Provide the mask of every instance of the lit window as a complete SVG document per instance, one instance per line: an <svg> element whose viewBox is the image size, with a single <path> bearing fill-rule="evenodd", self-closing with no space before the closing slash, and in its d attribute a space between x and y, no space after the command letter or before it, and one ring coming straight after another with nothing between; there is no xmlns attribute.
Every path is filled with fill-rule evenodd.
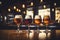
<svg viewBox="0 0 60 40"><path fill-rule="evenodd" d="M48 8L46 9L39 9L38 12L38 16L39 14L42 18L43 19L44 15L49 15L50 17L50 9ZM41 21L43 22L43 20Z"/></svg>
<svg viewBox="0 0 60 40"><path fill-rule="evenodd" d="M60 9L59 11L60 8L56 8L58 9L55 9L55 20L58 20L58 23L60 23Z"/></svg>
<svg viewBox="0 0 60 40"><path fill-rule="evenodd" d="M33 20L33 11L27 10L27 15L31 15Z"/></svg>

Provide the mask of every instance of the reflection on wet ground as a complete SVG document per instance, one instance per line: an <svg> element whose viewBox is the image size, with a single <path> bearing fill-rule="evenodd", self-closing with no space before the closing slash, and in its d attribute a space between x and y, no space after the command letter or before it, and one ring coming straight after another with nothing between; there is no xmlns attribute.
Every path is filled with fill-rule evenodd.
<svg viewBox="0 0 60 40"><path fill-rule="evenodd" d="M52 33L51 30L50 31L49 29L47 34L46 30L38 30L40 31L34 30L29 30L31 31L26 30L22 30L19 32L18 32L15 30L0 30L0 40L50 40L54 38L55 37L56 37L56 40L59 40L60 38L60 30L55 30L56 34L55 32L55 36L52 35L54 34L50 34ZM52 36L54 37L50 37Z"/></svg>

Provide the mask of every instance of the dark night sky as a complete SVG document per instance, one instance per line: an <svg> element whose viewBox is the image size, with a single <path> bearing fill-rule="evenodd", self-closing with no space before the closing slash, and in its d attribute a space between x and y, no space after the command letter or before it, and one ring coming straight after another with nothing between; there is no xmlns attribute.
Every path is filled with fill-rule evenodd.
<svg viewBox="0 0 60 40"><path fill-rule="evenodd" d="M40 4L39 0L0 0L2 3L0 6L0 13L2 10L6 10L10 7L13 7L15 5L19 8L21 8L22 3L23 4L27 5L26 6L30 4L30 2L34 2L35 7L36 6L45 5L43 4L48 5L52 5L50 4L54 5L52 4L57 3L57 6L60 6L60 0L45 0L41 3Z"/></svg>
<svg viewBox="0 0 60 40"><path fill-rule="evenodd" d="M2 6L5 6L3 7L7 6L6 7L12 5L17 5L18 3L22 4L24 4L22 3L27 4L32 1L36 3L36 4L40 1L38 0L0 0L2 2ZM59 0L44 0L44 5L45 3L48 4L56 2L59 4L60 2Z"/></svg>

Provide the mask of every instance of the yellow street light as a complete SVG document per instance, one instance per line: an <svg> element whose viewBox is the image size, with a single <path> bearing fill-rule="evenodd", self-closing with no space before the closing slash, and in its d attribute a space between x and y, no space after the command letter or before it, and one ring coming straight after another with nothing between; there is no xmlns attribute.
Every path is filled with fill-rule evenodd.
<svg viewBox="0 0 60 40"><path fill-rule="evenodd" d="M46 5L43 5L43 8L46 8Z"/></svg>
<svg viewBox="0 0 60 40"><path fill-rule="evenodd" d="M24 5L23 3L22 8L25 8L25 4Z"/></svg>
<svg viewBox="0 0 60 40"><path fill-rule="evenodd" d="M54 11L54 9L51 10Z"/></svg>
<svg viewBox="0 0 60 40"><path fill-rule="evenodd" d="M54 3L54 6L56 6L56 3Z"/></svg>
<svg viewBox="0 0 60 40"><path fill-rule="evenodd" d="M14 9L16 9L16 6L14 6Z"/></svg>
<svg viewBox="0 0 60 40"><path fill-rule="evenodd" d="M11 10L9 7L8 11L10 12Z"/></svg>
<svg viewBox="0 0 60 40"><path fill-rule="evenodd" d="M16 11L18 12L19 10L17 7Z"/></svg>
<svg viewBox="0 0 60 40"><path fill-rule="evenodd" d="M20 12L21 12L20 8L19 11Z"/></svg>
<svg viewBox="0 0 60 40"><path fill-rule="evenodd" d="M40 0L40 2L43 2L43 0Z"/></svg>
<svg viewBox="0 0 60 40"><path fill-rule="evenodd" d="M30 5L33 6L34 4L32 1Z"/></svg>

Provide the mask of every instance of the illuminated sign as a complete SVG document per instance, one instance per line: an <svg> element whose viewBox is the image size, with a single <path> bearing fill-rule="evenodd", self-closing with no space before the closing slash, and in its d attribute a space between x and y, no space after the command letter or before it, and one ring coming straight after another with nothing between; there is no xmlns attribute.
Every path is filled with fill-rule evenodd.
<svg viewBox="0 0 60 40"><path fill-rule="evenodd" d="M44 15L49 15L50 17L50 8L46 8L48 9L39 9L38 11L38 15L41 15L41 17L44 17Z"/></svg>
<svg viewBox="0 0 60 40"><path fill-rule="evenodd" d="M31 15L32 16L32 20L33 18L34 13L33 15L33 9L31 8L27 8L26 12L28 13L25 15Z"/></svg>

